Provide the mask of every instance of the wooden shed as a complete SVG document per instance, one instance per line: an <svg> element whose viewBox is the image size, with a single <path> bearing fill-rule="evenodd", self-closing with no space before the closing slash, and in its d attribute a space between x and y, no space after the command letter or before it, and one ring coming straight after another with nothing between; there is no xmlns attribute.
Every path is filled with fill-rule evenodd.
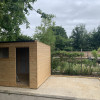
<svg viewBox="0 0 100 100"><path fill-rule="evenodd" d="M21 87L38 88L51 74L51 61L50 46L47 45L40 42L34 41L20 41L22 42L18 41L14 41L16 42L0 42L0 85L3 86L10 86Z"/></svg>

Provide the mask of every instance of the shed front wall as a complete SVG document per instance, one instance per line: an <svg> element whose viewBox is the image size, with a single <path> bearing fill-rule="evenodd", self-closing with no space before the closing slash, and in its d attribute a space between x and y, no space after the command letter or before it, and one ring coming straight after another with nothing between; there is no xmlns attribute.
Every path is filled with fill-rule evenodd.
<svg viewBox="0 0 100 100"><path fill-rule="evenodd" d="M29 87L32 88L37 88L37 43L35 42L24 42L20 43L0 43L0 48L7 47L9 48L9 58L0 58L0 85L5 86L14 86L18 85L16 83L16 48L20 48L29 47Z"/></svg>
<svg viewBox="0 0 100 100"><path fill-rule="evenodd" d="M9 58L0 58L0 85L7 86L16 86L16 67L15 62L16 64L16 58L15 49L13 45L7 44L0 44L0 48L7 47L9 48Z"/></svg>

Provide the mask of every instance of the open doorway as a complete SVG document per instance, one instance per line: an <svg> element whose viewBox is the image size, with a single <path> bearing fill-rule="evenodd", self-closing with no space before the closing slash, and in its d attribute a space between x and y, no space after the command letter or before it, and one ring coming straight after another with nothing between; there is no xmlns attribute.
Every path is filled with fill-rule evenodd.
<svg viewBox="0 0 100 100"><path fill-rule="evenodd" d="M18 86L29 86L29 48L16 48L16 81Z"/></svg>

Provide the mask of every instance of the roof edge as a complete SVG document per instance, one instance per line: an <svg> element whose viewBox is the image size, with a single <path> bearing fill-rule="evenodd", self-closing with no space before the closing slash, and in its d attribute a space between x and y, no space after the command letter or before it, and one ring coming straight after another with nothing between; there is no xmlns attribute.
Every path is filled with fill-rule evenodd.
<svg viewBox="0 0 100 100"><path fill-rule="evenodd" d="M23 42L35 42L35 40L27 40L29 41L26 40L24 41L0 41L0 43L12 43Z"/></svg>

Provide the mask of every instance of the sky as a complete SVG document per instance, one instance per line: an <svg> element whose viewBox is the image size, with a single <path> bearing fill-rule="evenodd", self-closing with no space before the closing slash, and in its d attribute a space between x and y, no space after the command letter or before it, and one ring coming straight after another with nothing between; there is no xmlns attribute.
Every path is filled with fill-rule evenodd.
<svg viewBox="0 0 100 100"><path fill-rule="evenodd" d="M37 10L38 9L40 9L44 12L48 14L53 14L57 17L54 18L55 23L56 21L56 26L62 26L65 30L68 36L70 36L72 32L72 31L75 27L75 26L80 24L84 24L86 25L86 29L89 31L91 31L95 28L97 28L100 24L100 0L38 0L33 4L33 8ZM21 25L21 31L24 35L33 36L33 35L35 32L35 28L41 24L41 16L33 10L34 11L30 11L30 15L28 16L27 17L28 20L30 24L30 28L26 29L26 26L25 25Z"/></svg>

